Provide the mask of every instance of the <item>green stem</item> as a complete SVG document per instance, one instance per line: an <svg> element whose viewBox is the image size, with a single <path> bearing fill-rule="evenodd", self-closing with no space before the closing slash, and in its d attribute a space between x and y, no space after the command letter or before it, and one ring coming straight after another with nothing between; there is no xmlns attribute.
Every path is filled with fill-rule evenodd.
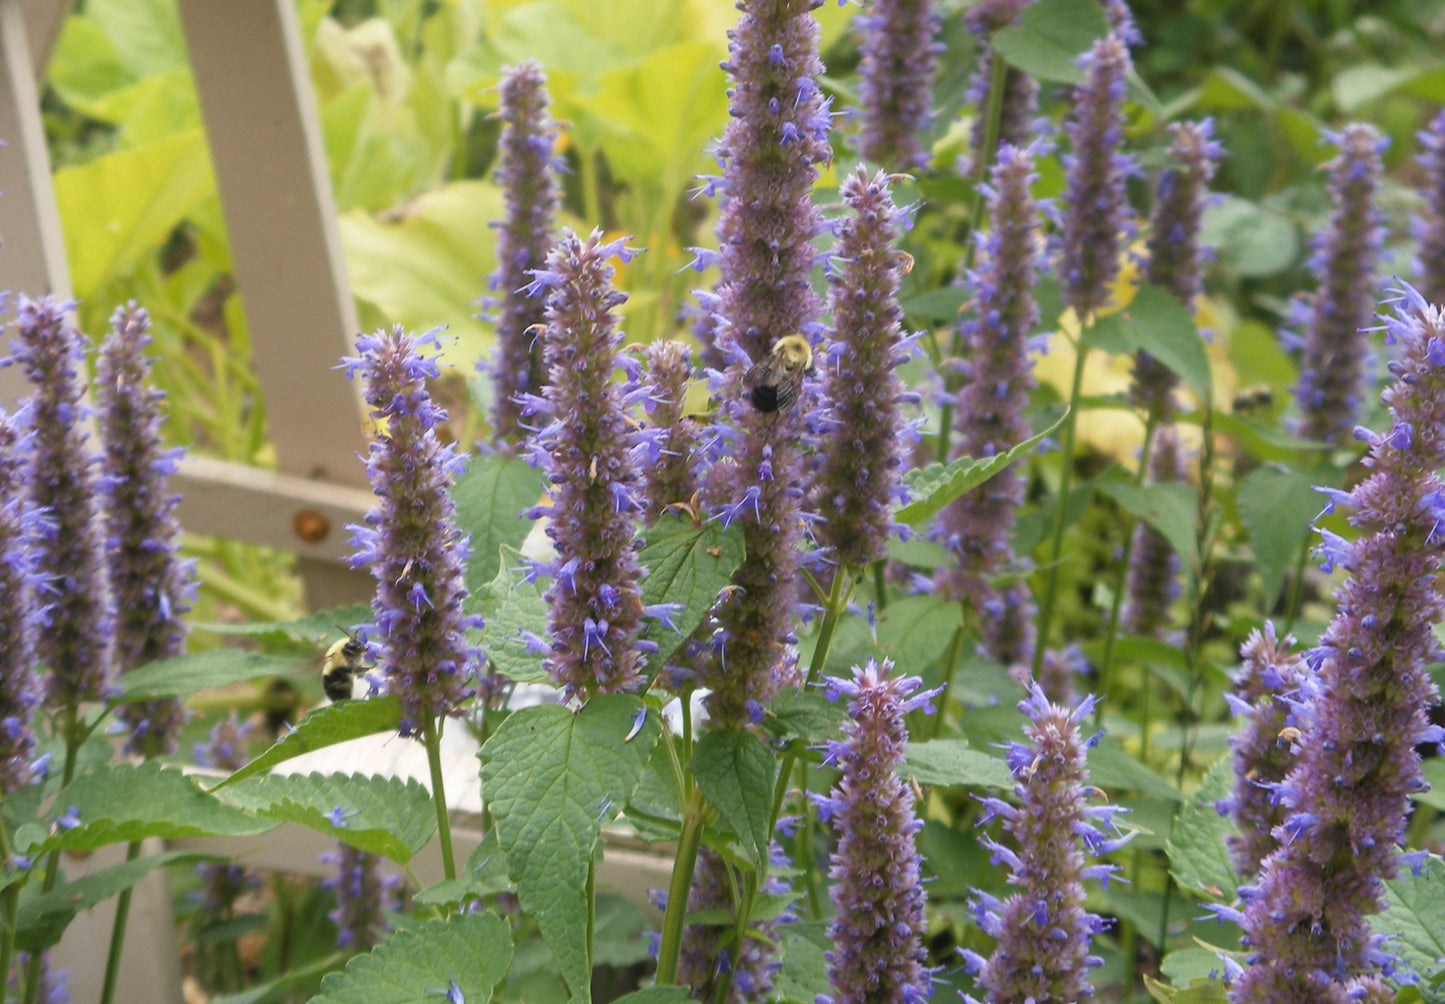
<svg viewBox="0 0 1445 1004"><path fill-rule="evenodd" d="M752 907L762 880L757 873L753 872L745 876L739 911L731 942L728 947L732 960L740 960L742 944L747 936L747 929ZM730 998L732 976L736 969L736 964L722 972L714 989L713 1004L725 1004Z"/></svg>
<svg viewBox="0 0 1445 1004"><path fill-rule="evenodd" d="M440 750L440 733L435 716L426 714L423 739L427 754L432 790L432 797L437 819L438 834L445 878L450 881L456 879L456 871L448 811L444 789Z"/></svg>
<svg viewBox="0 0 1445 1004"><path fill-rule="evenodd" d="M18 910L18 903L21 881L17 879L0 892L0 992L9 986L9 980L12 961L14 955ZM11 859L11 849L8 835L2 820L0 820L0 863L7 862ZM3 797L0 797L0 807L3 807Z"/></svg>
<svg viewBox="0 0 1445 1004"><path fill-rule="evenodd" d="M675 984L689 897L706 817L706 804L699 789L694 788L688 800L682 823L661 931L655 982L659 985Z"/></svg>
<svg viewBox="0 0 1445 1004"><path fill-rule="evenodd" d="M936 710L933 720L930 738L936 739L941 731L943 720L946 716L948 698L952 683L962 651L964 634L964 627L962 623L955 631L946 654L944 676L941 689L935 702Z"/></svg>
<svg viewBox="0 0 1445 1004"><path fill-rule="evenodd" d="M59 730L65 741L65 753L62 772L62 791L73 778L79 749L87 733L78 719L75 707L69 706L60 711L61 726ZM26 966L24 1004L35 1004L38 995L41 963L43 959L43 952L36 952L31 955ZM48 856L42 884L42 893L48 893L53 889L58 878L60 851L54 850Z"/></svg>
<svg viewBox="0 0 1445 1004"><path fill-rule="evenodd" d="M808 789L808 765L800 760L797 764L797 789L804 794L804 808L802 824L798 829L798 839L795 847L794 864L800 868L807 897L810 920L817 921L823 919L821 887L821 879L814 850L815 845L814 834L817 822L812 801L805 796Z"/></svg>
<svg viewBox="0 0 1445 1004"><path fill-rule="evenodd" d="M116 986L121 961L125 935L131 902L133 887L127 887L118 894L100 999L100 1004L111 1004ZM141 841L131 841L127 847L126 862L133 862L139 857L141 849Z"/></svg>
<svg viewBox="0 0 1445 1004"><path fill-rule="evenodd" d="M1302 603L1305 572L1311 547L1311 540L1307 538L1301 545L1295 564L1291 585L1286 618L1283 635L1287 636L1291 633L1300 613Z"/></svg>

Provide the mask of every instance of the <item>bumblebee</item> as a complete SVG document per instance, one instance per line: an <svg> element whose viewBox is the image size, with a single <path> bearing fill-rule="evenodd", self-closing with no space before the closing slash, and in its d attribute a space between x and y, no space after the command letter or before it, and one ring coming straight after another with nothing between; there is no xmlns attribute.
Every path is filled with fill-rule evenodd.
<svg viewBox="0 0 1445 1004"><path fill-rule="evenodd" d="M348 635L332 644L327 651L322 664L322 685L327 698L334 703L350 699L353 695L353 681L373 667L364 661L365 647L356 637Z"/></svg>
<svg viewBox="0 0 1445 1004"><path fill-rule="evenodd" d="M814 371L812 347L803 335L793 334L779 339L773 346L768 356L751 366L744 376L743 385L754 408L764 414L786 410L796 401L800 393L804 376Z"/></svg>

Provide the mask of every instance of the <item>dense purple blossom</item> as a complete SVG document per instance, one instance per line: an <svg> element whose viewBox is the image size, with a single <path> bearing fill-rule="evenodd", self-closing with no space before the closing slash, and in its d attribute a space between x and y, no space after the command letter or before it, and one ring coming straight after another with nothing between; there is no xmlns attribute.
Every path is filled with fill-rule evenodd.
<svg viewBox="0 0 1445 1004"><path fill-rule="evenodd" d="M388 691L402 699L402 734L422 732L431 718L455 713L475 683L480 654L464 635L469 628L480 627L480 619L462 613L466 592L462 574L468 551L468 537L457 528L450 487L465 465L452 446L439 440L436 427L446 419L446 411L432 401L426 382L440 375L432 352L440 343L435 332L416 337L399 327L357 337L358 356L344 359L349 379L361 374L365 381L364 397L378 430L368 449L367 470L378 504L366 515L364 524L351 526L356 553L348 560L353 567L369 567L378 585L372 603L375 626L367 629L370 649L385 677Z"/></svg>
<svg viewBox="0 0 1445 1004"><path fill-rule="evenodd" d="M1034 174L1034 149L1003 146L999 151L989 187L990 225L980 240L979 265L968 277L974 308L960 330L966 350L957 364L962 380L954 406L954 458L995 456L1029 437L1032 431L1024 414L1035 380L1028 354L1039 317L1034 291L1039 269L1038 235L1043 221L1029 190ZM984 651L1005 665L1030 662L1033 652L1032 605L1027 585L1020 581L1000 587L994 579L1015 561L1008 539L1025 494L1026 474L1011 468L949 504L939 517L943 544L958 557L955 564L938 572L938 586L948 595L967 602L975 612Z"/></svg>
<svg viewBox="0 0 1445 1004"><path fill-rule="evenodd" d="M651 344L643 350L645 427L639 444L645 477L645 522L651 526L670 506L689 503L700 489L698 441L698 420L686 411L686 394L693 372L690 354L686 346L678 342L665 341Z"/></svg>
<svg viewBox="0 0 1445 1004"><path fill-rule="evenodd" d="M944 48L937 38L941 20L931 0L877 0L868 12L856 15L855 24L862 33L859 70L862 129L858 145L862 158L891 169L904 170L925 165L929 156L922 143L931 120L932 88L936 57Z"/></svg>
<svg viewBox="0 0 1445 1004"><path fill-rule="evenodd" d="M550 518L545 531L554 544L553 580L547 591L551 648L545 663L554 683L583 702L594 693L619 693L642 687L643 646L637 641L643 610L635 528L644 508L642 472L627 407L646 393L631 380L625 385L613 381L623 340L613 312L627 297L612 287L613 257L629 260L635 252L620 241L604 242L598 230L584 240L568 230L548 256L545 269L534 270L533 293L546 292L545 358L549 369L544 405L549 420L532 443L533 458L546 472L551 505L534 511Z"/></svg>
<svg viewBox="0 0 1445 1004"><path fill-rule="evenodd" d="M36 564L35 539L47 530L44 522L30 503L25 482L25 460L30 448L24 413L10 414L0 409L0 638L6 639L0 646L0 798L28 784L32 776L31 759L36 741L30 720L41 699L39 679L35 672L35 642L42 618L40 603L41 582Z"/></svg>
<svg viewBox="0 0 1445 1004"><path fill-rule="evenodd" d="M47 665L45 704L51 709L72 709L80 702L101 699L112 659L113 617L107 593L103 539L98 514L95 460L85 441L82 375L86 345L85 337L65 320L70 305L48 296L38 300L20 297L17 313L18 340L13 343L13 356L33 385L30 422L33 438L28 478L33 505L46 513L54 528L36 541L38 571L47 578L48 619L36 642L37 655Z"/></svg>
<svg viewBox="0 0 1445 1004"><path fill-rule="evenodd" d="M1300 413L1296 433L1303 438L1320 441L1337 448L1349 443L1361 401L1369 359L1368 334L1379 284L1377 272L1384 237L1383 214L1375 205L1382 172L1382 153L1387 143L1371 125L1354 123L1329 136L1341 151L1329 164L1329 202L1332 207L1329 225L1316 240L1309 271L1320 280L1315 292L1294 302L1291 320L1295 329L1283 335L1286 346L1300 349L1300 374L1296 392Z"/></svg>
<svg viewBox="0 0 1445 1004"><path fill-rule="evenodd" d="M995 55L989 39L994 32L1015 22L1022 12L1034 0L982 0L967 9L965 15L968 28L979 40L980 49L966 88L966 100L975 110L975 118L970 131L970 154L973 161L962 168L965 174L978 175L994 151L984 151L987 136L990 93ZM1024 147L1034 134L1034 123L1037 113L1038 83L1033 77L1012 67L1004 70L996 148L1004 146Z"/></svg>
<svg viewBox="0 0 1445 1004"><path fill-rule="evenodd" d="M517 395L538 392L545 372L536 326L543 321L543 303L522 293L532 269L541 267L553 241L552 231L560 200L556 161L552 154L558 129L550 117L545 73L535 60L526 60L502 74L499 115L503 125L499 141L496 179L506 198L506 218L493 224L498 230L496 249L497 267L489 278L489 288L498 294L494 301L497 342L496 357L492 365L494 397L492 442L515 450L524 438L523 409Z"/></svg>
<svg viewBox="0 0 1445 1004"><path fill-rule="evenodd" d="M1423 211L1415 223L1414 235L1419 244L1416 261L1416 276L1419 290L1428 302L1440 304L1445 301L1445 109L1433 117L1424 129L1415 134L1421 150L1416 159L1425 174L1422 186Z"/></svg>
<svg viewBox="0 0 1445 1004"><path fill-rule="evenodd" d="M1070 141L1070 152L1062 158L1066 169L1066 189L1061 209L1058 273L1066 306L1072 307L1082 323L1110 302L1112 285L1119 274L1128 207L1125 187L1128 176L1134 171L1133 159L1123 151L1123 102L1126 76L1130 63L1127 51L1120 39L1112 36L1100 40L1079 60L1086 79L1073 93L1074 103L1064 126Z"/></svg>
<svg viewBox="0 0 1445 1004"><path fill-rule="evenodd" d="M1079 702L1077 684L1091 669L1080 645L1070 644L1060 648L1047 648L1042 655L1036 681L1039 687L1053 704L1073 706ZM1030 684L1026 674L1028 666L1015 664L1011 669L1021 684L1027 688Z"/></svg>
<svg viewBox="0 0 1445 1004"><path fill-rule="evenodd" d="M102 344L97 369L96 397L103 446L102 473L109 575L116 611L115 661L118 674L184 654L187 627L182 615L190 608L194 589L192 564L177 557L180 529L175 513L180 497L168 492L165 479L175 471L181 450L166 450L161 440L161 393L150 382L151 363L143 351L151 340L149 315L132 303L113 314L111 331ZM181 700L173 698L123 704L118 713L131 729L127 750L150 758L173 751L185 714Z"/></svg>
<svg viewBox="0 0 1445 1004"><path fill-rule="evenodd" d="M1285 814L1274 834L1280 846L1264 860L1258 884L1242 887L1244 938L1250 964L1230 992L1233 1003L1343 1000L1343 991L1375 992L1394 964L1368 929L1368 917L1384 908L1384 880L1394 877L1396 846L1403 841L1412 795L1425 787L1416 744L1445 740L1445 731L1430 725L1427 715L1440 696L1424 666L1442 656L1432 630L1445 612L1437 578L1444 548L1445 483L1436 472L1445 464L1445 322L1440 311L1407 286L1384 317L1385 342L1393 348L1392 383L1383 394L1393 423L1388 433L1357 432L1370 448L1363 462L1371 473L1350 492L1331 491L1327 511L1346 506L1358 535L1353 542L1326 533L1324 559L1349 573L1336 595L1338 614L1306 657L1311 690L1296 711L1298 755L1294 766L1273 791ZM1324 990L1333 981L1342 985L1341 992Z"/></svg>
<svg viewBox="0 0 1445 1004"><path fill-rule="evenodd" d="M397 911L401 905L399 876L382 873L380 857L339 842L336 853L322 856L336 865L337 875L325 884L335 892L337 906L328 914L338 928L337 947L354 952L366 952L379 944L388 927L385 911Z"/></svg>
<svg viewBox="0 0 1445 1004"><path fill-rule="evenodd" d="M826 678L829 698L847 695L849 717L843 726L844 739L828 742L824 761L837 767L842 775L829 796L814 795L822 820L830 822L838 837L831 861L832 897L836 912L827 931L833 947L826 953L832 994L829 1004L910 1004L928 999L931 982L923 939L927 926L920 856L914 838L923 825L915 812L913 787L899 774L908 740L905 714L920 709L933 710L929 702L938 691L916 692L923 681L918 677L889 678L894 665L888 660L854 668L852 679Z"/></svg>
<svg viewBox="0 0 1445 1004"><path fill-rule="evenodd" d="M1009 882L1020 890L1002 901L982 890L975 891L975 913L981 928L997 941L988 959L965 951L966 966L975 973L986 1004L1065 1004L1093 997L1086 970L1100 961L1089 954L1093 936L1105 928L1103 919L1084 910L1084 881L1095 877L1107 882L1117 869L1111 865L1086 865L1086 855L1110 853L1129 839L1103 830L1120 810L1110 805L1089 805L1087 799L1098 791L1087 785L1086 748L1078 724L1093 712L1093 699L1087 699L1074 710L1051 704L1037 684L1019 707L1031 720L1025 731L1030 743L1014 743L1006 756L1016 783L1017 806L992 796L980 799L986 810L981 823L1000 816L1015 845L1011 849L986 836L979 839L991 851L994 864L1007 863L1012 871Z"/></svg>
<svg viewBox="0 0 1445 1004"><path fill-rule="evenodd" d="M904 212L893 205L887 176L881 172L870 179L862 167L842 181L841 196L850 214L839 223L835 263L829 270L831 312L835 323L834 337L819 362L826 405L815 447L819 460L810 491L811 506L823 517L815 532L818 543L829 549L829 557L839 568L856 570L885 556L887 537L894 527L892 508L902 493L901 476L911 431L902 417L901 406L909 396L895 369L909 357L897 295L903 272L903 258L894 246L905 222Z"/></svg>
<svg viewBox="0 0 1445 1004"><path fill-rule="evenodd" d="M1165 537L1142 519L1135 526L1125 582L1125 599L1121 621L1127 632L1148 637L1163 638L1170 621L1169 608L1179 594L1181 560ZM1184 481L1186 477L1184 449L1174 425L1159 428L1154 437L1149 457L1148 480L1150 484L1167 485Z"/></svg>

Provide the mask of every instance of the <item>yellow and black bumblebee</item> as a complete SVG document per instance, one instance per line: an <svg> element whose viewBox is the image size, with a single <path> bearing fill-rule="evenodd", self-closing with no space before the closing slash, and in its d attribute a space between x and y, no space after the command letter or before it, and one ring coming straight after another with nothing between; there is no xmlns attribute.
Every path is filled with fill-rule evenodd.
<svg viewBox="0 0 1445 1004"><path fill-rule="evenodd" d="M374 668L364 660L366 649L362 642L354 636L348 634L345 638L338 640L328 648L322 664L322 683L325 694L334 703L350 699L353 695L354 680Z"/></svg>
<svg viewBox="0 0 1445 1004"><path fill-rule="evenodd" d="M754 408L761 412L769 413L787 410L800 396L804 376L813 372L813 353L809 341L802 334L792 334L779 339L765 358L751 366L744 376L743 385Z"/></svg>

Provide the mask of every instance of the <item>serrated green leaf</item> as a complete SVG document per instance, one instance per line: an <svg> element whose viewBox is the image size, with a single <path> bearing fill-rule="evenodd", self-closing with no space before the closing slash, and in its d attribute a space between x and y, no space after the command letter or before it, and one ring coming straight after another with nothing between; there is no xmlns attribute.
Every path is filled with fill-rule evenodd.
<svg viewBox="0 0 1445 1004"><path fill-rule="evenodd" d="M1007 765L1001 760L980 751L970 749L966 740L948 738L908 744L902 771L914 777L920 784L944 787L957 785L1009 790L1014 787L1015 781Z"/></svg>
<svg viewBox="0 0 1445 1004"><path fill-rule="evenodd" d="M523 909L534 917L575 999L588 1000L591 961L586 952L587 907L584 897L590 863L603 825L617 815L636 787L661 730L658 714L649 712L641 732L624 742L643 703L632 696L607 694L594 697L577 713L556 704L524 708L509 716L481 749L483 783Z"/></svg>
<svg viewBox="0 0 1445 1004"><path fill-rule="evenodd" d="M1389 950L1400 957L1404 966L1426 981L1421 988L1428 1001L1436 1001L1445 996L1445 983L1440 982L1445 970L1440 960L1445 959L1445 859L1431 854L1420 876L1401 863L1398 877L1385 883L1388 909L1369 918L1372 932L1387 937Z"/></svg>
<svg viewBox="0 0 1445 1004"><path fill-rule="evenodd" d="M138 765L108 765L82 775L59 792L51 808L49 820L58 820L74 806L79 825L66 829L54 824L29 823L18 830L15 839L17 850L33 857L53 850L92 851L109 844L136 841L151 837L170 839L199 836L249 836L272 829L275 822L258 819L203 792L181 772L152 762Z"/></svg>
<svg viewBox="0 0 1445 1004"><path fill-rule="evenodd" d="M955 499L999 473L1016 460L1028 453L1063 424L1068 411L1048 428L1001 454L980 460L961 458L946 465L937 463L909 472L904 479L913 499L898 509L894 516L900 521L914 526L923 523Z"/></svg>
<svg viewBox="0 0 1445 1004"><path fill-rule="evenodd" d="M1214 764L1197 791L1178 812L1166 845L1171 871L1181 886L1208 900L1232 902L1239 882L1228 848L1227 838L1238 831L1228 815L1221 816L1215 808L1217 802L1229 796L1235 781L1232 758L1227 754Z"/></svg>
<svg viewBox="0 0 1445 1004"><path fill-rule="evenodd" d="M487 1004L512 963L513 947L510 927L493 913L487 912L431 920L395 934L383 945L352 960L343 972L328 975L310 1004L433 1004L450 999L463 1000L468 1004ZM459 996L447 997L454 984Z"/></svg>
<svg viewBox="0 0 1445 1004"><path fill-rule="evenodd" d="M750 732L732 732L725 730L712 730L704 734L696 746L689 767L709 804L718 811L722 823L739 837L744 854L754 865L767 860L772 835L769 828L776 768L774 757L758 737Z"/></svg>
<svg viewBox="0 0 1445 1004"><path fill-rule="evenodd" d="M781 928L779 943L781 958L781 966L775 978L775 987L784 1000L806 1002L814 1001L833 992L828 979L828 968L824 946L827 942L826 925L819 923L793 923Z"/></svg>
<svg viewBox="0 0 1445 1004"><path fill-rule="evenodd" d="M117 683L120 701L147 700L165 697L186 698L204 689L223 686L260 677L294 674L306 664L295 659L278 658L240 649L219 649L180 657L140 667L121 676Z"/></svg>
<svg viewBox="0 0 1445 1004"><path fill-rule="evenodd" d="M1160 962L1160 971L1177 987L1188 986L1196 979L1209 979L1211 973L1220 973L1223 967L1220 957L1217 953L1204 948L1192 947L1171 952Z"/></svg>
<svg viewBox="0 0 1445 1004"><path fill-rule="evenodd" d="M841 702L831 701L818 689L789 688L781 691L773 700L763 721L763 726L772 736L790 741L799 740L809 747L836 738L848 716L845 705Z"/></svg>
<svg viewBox="0 0 1445 1004"><path fill-rule="evenodd" d="M1112 796L1120 790L1131 790L1177 803L1185 801L1183 793L1107 739L1103 739L1087 754L1091 782L1107 791Z"/></svg>
<svg viewBox="0 0 1445 1004"><path fill-rule="evenodd" d="M286 760L336 744L376 733L400 730L401 706L399 698L388 695L360 700L347 701L311 710L294 728L252 761L210 789L215 791L232 784L264 773Z"/></svg>
<svg viewBox="0 0 1445 1004"><path fill-rule="evenodd" d="M653 624L648 637L659 645L659 651L649 657L648 664L653 676L683 646L700 624L745 557L742 527L736 524L726 530L716 521L697 527L678 513L663 515L647 533L645 545L639 555L639 562L650 571L643 583L643 604L681 603L684 609L672 618L678 630L674 631L660 624Z"/></svg>
<svg viewBox="0 0 1445 1004"><path fill-rule="evenodd" d="M1147 524L1165 538L1174 552L1182 557L1185 568L1189 567L1189 557L1195 553L1197 528L1197 498L1194 488L1186 483L1174 483L1137 485L1121 482L1104 482L1098 486L1101 493L1110 497L1124 509Z"/></svg>
<svg viewBox="0 0 1445 1004"><path fill-rule="evenodd" d="M540 637L545 636L548 630L549 606L543 597L544 589L536 581L528 581L521 553L505 544L498 549L501 561L495 577L477 597L478 608L486 623L481 642L493 669L512 680L521 683L546 683L551 679L544 667L544 654L530 650L521 633L525 631Z"/></svg>
<svg viewBox="0 0 1445 1004"><path fill-rule="evenodd" d="M940 594L906 597L891 602L877 617L877 636L879 648L906 674L917 674L943 656L949 649L955 632L962 624L962 614L957 602Z"/></svg>
<svg viewBox="0 0 1445 1004"><path fill-rule="evenodd" d="M1201 400L1210 400L1212 381L1211 369L1204 344L1190 311L1174 296L1160 287L1144 284L1136 292L1129 304L1114 313L1101 316L1084 334L1085 345L1114 353L1129 353L1144 350L1177 375Z"/></svg>
<svg viewBox="0 0 1445 1004"><path fill-rule="evenodd" d="M537 503L543 492L541 475L521 458L497 454L475 457L452 489L458 526L470 534L470 551L464 574L465 583L469 592L475 594L487 588L497 576L501 566L498 549L504 545L519 549L535 521L517 515L523 510Z"/></svg>
<svg viewBox="0 0 1445 1004"><path fill-rule="evenodd" d="M1254 469L1243 479L1238 492L1238 507L1241 523L1249 537L1262 583L1264 609L1271 609L1282 588L1286 571L1294 565L1312 532L1311 523L1324 506L1323 496L1315 489L1312 477L1304 473L1265 466Z"/></svg>
<svg viewBox="0 0 1445 1004"><path fill-rule="evenodd" d="M199 622L191 625L196 629L219 634L258 637L279 641L287 641L323 651L344 633L372 620L372 611L369 604L352 604L285 621L239 623Z"/></svg>

